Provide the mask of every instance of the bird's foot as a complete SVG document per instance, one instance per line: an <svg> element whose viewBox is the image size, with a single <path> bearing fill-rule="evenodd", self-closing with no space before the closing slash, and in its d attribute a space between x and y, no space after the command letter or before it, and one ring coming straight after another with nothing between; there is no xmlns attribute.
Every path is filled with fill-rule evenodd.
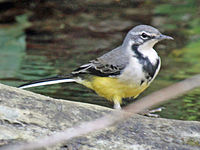
<svg viewBox="0 0 200 150"><path fill-rule="evenodd" d="M159 114L155 114L156 112L160 112L164 109L166 108L165 107L161 107L151 110L147 110L139 114L150 117L158 118L161 116Z"/></svg>

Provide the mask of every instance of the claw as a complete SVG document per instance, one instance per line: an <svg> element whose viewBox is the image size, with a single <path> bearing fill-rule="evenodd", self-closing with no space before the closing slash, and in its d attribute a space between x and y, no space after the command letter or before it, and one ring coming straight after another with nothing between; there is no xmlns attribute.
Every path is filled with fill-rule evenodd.
<svg viewBox="0 0 200 150"><path fill-rule="evenodd" d="M157 114L148 113L144 115L146 116L155 118L159 118L161 116Z"/></svg>
<svg viewBox="0 0 200 150"><path fill-rule="evenodd" d="M160 112L164 109L166 108L164 107L160 107L152 110L148 110L142 113L141 114L145 116L158 118L161 116L159 114L155 114L153 113Z"/></svg>
<svg viewBox="0 0 200 150"><path fill-rule="evenodd" d="M165 110L165 107L160 107L149 111L149 113L161 112L164 108Z"/></svg>

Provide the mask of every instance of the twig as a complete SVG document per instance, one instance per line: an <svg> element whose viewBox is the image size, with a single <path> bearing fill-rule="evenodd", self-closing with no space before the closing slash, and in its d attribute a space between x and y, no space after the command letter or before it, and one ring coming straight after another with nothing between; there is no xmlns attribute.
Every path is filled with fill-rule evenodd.
<svg viewBox="0 0 200 150"><path fill-rule="evenodd" d="M95 120L87 122L81 123L81 124L57 133L50 136L38 139L34 142L25 143L20 145L15 145L6 147L4 150L29 150L42 148L52 146L63 142L75 137L81 136L90 133L90 132L99 130L112 125L117 122L121 121L127 118L136 113L142 112L145 109L147 109L155 105L157 105L163 102L178 96L187 92L195 88L200 86L200 75L197 75L170 86L161 90L155 92L149 95L126 107L121 111L114 111L110 114Z"/></svg>

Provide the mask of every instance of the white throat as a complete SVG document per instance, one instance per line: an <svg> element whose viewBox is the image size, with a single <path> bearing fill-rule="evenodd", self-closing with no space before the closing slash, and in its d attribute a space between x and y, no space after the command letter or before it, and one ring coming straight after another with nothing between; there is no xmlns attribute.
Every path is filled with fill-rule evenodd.
<svg viewBox="0 0 200 150"><path fill-rule="evenodd" d="M141 45L139 46L138 50L142 52L142 51L146 51L147 49L147 51L153 49L153 46L159 41L154 40L151 40L147 41Z"/></svg>
<svg viewBox="0 0 200 150"><path fill-rule="evenodd" d="M149 40L151 41L148 41L144 43L138 47L138 51L144 55L144 56L149 58L149 60L153 63L155 63L158 58L158 54L157 53L153 48L153 46L159 41L153 40Z"/></svg>

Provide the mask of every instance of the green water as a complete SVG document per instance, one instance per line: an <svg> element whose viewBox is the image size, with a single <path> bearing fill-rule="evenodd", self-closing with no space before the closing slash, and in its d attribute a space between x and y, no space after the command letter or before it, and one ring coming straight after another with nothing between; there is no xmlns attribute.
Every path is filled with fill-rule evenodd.
<svg viewBox="0 0 200 150"><path fill-rule="evenodd" d="M198 0L172 0L168 2L162 1L148 1L139 3L135 3L131 5L127 2L123 2L112 1L112 3L107 3L99 2L96 4L87 2L81 5L71 4L64 9L58 4L53 7L52 5L47 12L42 9L29 11L17 16L15 23L3 24L0 25L0 82L12 86L17 86L29 81L53 76L67 74L82 64L86 63L91 60L120 45L125 35L130 28L138 24L150 24L155 26L160 29L164 33L174 37L175 41L167 41L157 44L155 48L162 59L162 67L158 76L152 84L140 97L196 74L200 73L200 19L199 13L200 9ZM69 83L32 88L28 90L53 97L83 102L112 107L112 104L100 97L90 90L80 85ZM160 113L160 117L187 120L200 120L200 87L182 96L172 100L162 105L166 108ZM42 3L41 7L48 8L48 4ZM125 106L133 100L124 101Z"/></svg>

